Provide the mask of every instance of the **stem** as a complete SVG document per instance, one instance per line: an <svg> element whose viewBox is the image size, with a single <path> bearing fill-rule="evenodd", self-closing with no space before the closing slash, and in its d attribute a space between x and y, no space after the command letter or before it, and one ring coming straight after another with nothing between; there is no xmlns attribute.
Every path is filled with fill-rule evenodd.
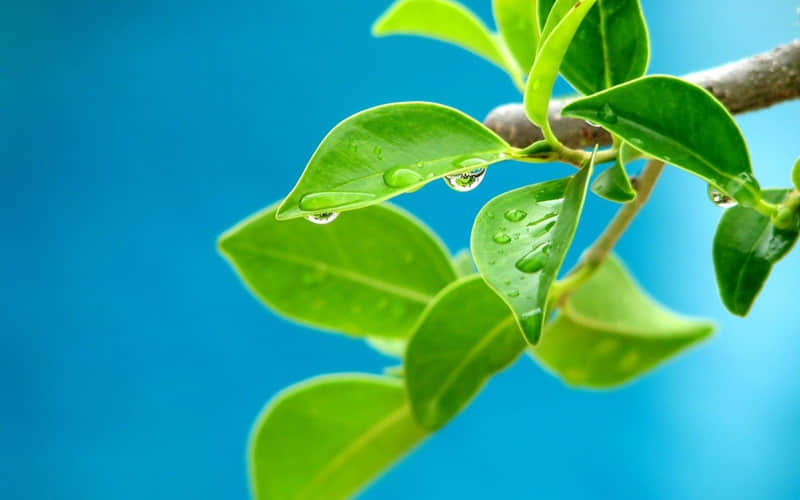
<svg viewBox="0 0 800 500"><path fill-rule="evenodd" d="M647 201L655 184L664 168L664 163L658 160L650 160L647 164L638 178L636 199L620 208L612 221L594 243L586 250L578 266L587 267L593 272L603 262L633 220Z"/></svg>

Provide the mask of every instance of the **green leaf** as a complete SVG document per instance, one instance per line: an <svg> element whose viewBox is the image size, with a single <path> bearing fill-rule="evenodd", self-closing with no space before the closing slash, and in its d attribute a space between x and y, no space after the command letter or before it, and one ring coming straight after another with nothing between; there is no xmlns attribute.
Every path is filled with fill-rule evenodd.
<svg viewBox="0 0 800 500"><path fill-rule="evenodd" d="M599 124L648 155L686 170L714 185L745 205L757 204L760 194L759 185L753 176L747 147L739 129L730 113L707 91L691 83L669 76L644 77L568 104L563 110L562 115L582 118Z"/></svg>
<svg viewBox="0 0 800 500"><path fill-rule="evenodd" d="M600 388L616 386L644 373L678 352L710 335L714 326L707 322L678 316L659 305L640 291L621 264L614 257L609 257L589 280L572 293L556 318L547 327L540 344L531 351L540 362L571 386Z"/></svg>
<svg viewBox="0 0 800 500"><path fill-rule="evenodd" d="M457 110L433 103L407 102L380 106L364 111L344 120L329 133L312 157L298 183L278 210L277 218L283 220L322 213L352 210L375 204L402 193L415 190L436 178L484 167L502 160L510 147L501 138L478 122Z"/></svg>
<svg viewBox="0 0 800 500"><path fill-rule="evenodd" d="M575 232L585 198L588 181L594 164L589 163L574 176L521 188L501 195L489 202L478 214L472 231L471 246L478 269L492 289L509 304L528 342L537 344L546 317L548 293L558 273Z"/></svg>
<svg viewBox="0 0 800 500"><path fill-rule="evenodd" d="M478 272L476 268L470 252L468 249L463 249L456 254L453 258L453 265L456 270L456 273L459 278L467 277Z"/></svg>
<svg viewBox="0 0 800 500"><path fill-rule="evenodd" d="M613 202L626 203L633 201L638 195L633 187L625 169L626 160L623 152L627 149L623 147L619 151L617 159L613 165L597 176L591 186L591 190L599 196Z"/></svg>
<svg viewBox="0 0 800 500"><path fill-rule="evenodd" d="M527 115L534 124L544 126L547 120L548 105L552 94L554 84L563 58L579 26L589 10L594 4L596 0L570 1L570 7L562 17L558 17L563 2L559 0L559 4L555 6L551 17L559 19L556 25L548 18L540 40L540 45L527 82L524 97L524 104Z"/></svg>
<svg viewBox="0 0 800 500"><path fill-rule="evenodd" d="M729 311L740 316L746 316L766 281L774 265L789 252L798 239L798 229L782 230L775 227L769 218L749 208L741 207L732 207L724 211L716 232L713 245L713 255L718 287L723 302ZM771 189L763 191L762 195L768 202L779 203L790 193L789 189Z"/></svg>
<svg viewBox="0 0 800 500"><path fill-rule="evenodd" d="M430 429L439 428L459 412L480 389L492 375L505 368L523 352L526 346L508 306L488 287L480 276L475 275L455 282L443 290L425 311L409 343L404 365L407 385L413 412L420 423Z"/></svg>
<svg viewBox="0 0 800 500"><path fill-rule="evenodd" d="M407 344L407 340L403 338L392 338L370 337L366 337L365 341L369 347L386 356L401 359L403 359Z"/></svg>
<svg viewBox="0 0 800 500"><path fill-rule="evenodd" d="M374 36L382 36L400 34L419 35L455 44L486 59L512 75L519 75L519 69L504 55L496 37L475 14L459 3L446 0L398 0L373 25L372 32Z"/></svg>
<svg viewBox="0 0 800 500"><path fill-rule="evenodd" d="M499 33L514 57L522 72L528 73L535 57L539 36L537 0L493 0L493 10Z"/></svg>
<svg viewBox="0 0 800 500"><path fill-rule="evenodd" d="M318 377L291 387L278 394L266 407L253 429L249 447L249 472L253 496L257 500L278 500L343 499L355 494L395 461L424 439L427 432L413 420L401 381L390 377L345 374Z"/></svg>
<svg viewBox="0 0 800 500"><path fill-rule="evenodd" d="M368 209L343 215L331 224L320 226L301 220L280 222L275 219L275 208L270 208L247 219L223 235L219 242L219 248L251 291L266 304L277 312L299 322L321 328L358 336L393 337L406 337L429 301L447 284L456 278L449 256L440 241L419 222L400 210L389 206L375 206Z"/></svg>
<svg viewBox="0 0 800 500"><path fill-rule="evenodd" d="M647 69L649 60L649 35L638 0L598 0L595 6L590 9L585 19L577 31L561 64L561 72L569 83L583 94L592 94L644 75ZM539 0L539 18L543 24L556 0ZM562 0L561 5L571 4Z"/></svg>
<svg viewBox="0 0 800 500"><path fill-rule="evenodd" d="M792 172L792 180L794 185L797 190L800 190L800 158L799 156L794 166Z"/></svg>

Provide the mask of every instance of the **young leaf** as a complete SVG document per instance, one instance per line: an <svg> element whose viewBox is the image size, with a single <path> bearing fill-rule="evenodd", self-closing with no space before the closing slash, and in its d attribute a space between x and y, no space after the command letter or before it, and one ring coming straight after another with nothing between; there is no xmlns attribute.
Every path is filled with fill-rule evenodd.
<svg viewBox="0 0 800 500"><path fill-rule="evenodd" d="M533 356L571 386L602 388L616 386L644 373L688 346L705 338L713 332L713 325L708 322L681 317L667 310L642 293L619 262L610 256L589 280L572 293L555 320L548 324L540 344L532 349Z"/></svg>
<svg viewBox="0 0 800 500"><path fill-rule="evenodd" d="M476 268L470 252L468 249L463 249L456 254L453 258L453 265L456 271L457 276L460 278L466 277L478 272Z"/></svg>
<svg viewBox="0 0 800 500"><path fill-rule="evenodd" d="M537 0L492 0L495 20L500 34L523 73L527 74L535 58L539 35Z"/></svg>
<svg viewBox="0 0 800 500"><path fill-rule="evenodd" d="M280 222L275 219L275 208L270 208L247 219L223 235L218 242L220 250L253 293L275 311L294 320L321 328L358 336L405 337L410 331L428 302L447 284L455 279L455 272L446 249L422 224L400 210L387 206L375 206L361 211L345 214L331 224L322 226L299 220Z"/></svg>
<svg viewBox="0 0 800 500"><path fill-rule="evenodd" d="M278 209L277 218L283 220L322 213L352 210L375 204L402 193L415 190L434 179L446 175L484 167L502 160L510 147L501 138L478 122L455 109L432 103L408 102L380 106L364 111L344 120L329 133L312 157L296 186Z"/></svg>
<svg viewBox="0 0 800 500"><path fill-rule="evenodd" d="M775 227L769 218L751 209L743 207L732 207L724 211L716 232L713 245L713 257L719 291L724 304L731 313L741 316L746 316L767 279L774 264L786 255L798 240L798 228L791 230L781 230ZM782 202L791 190L785 189L770 189L762 191L762 195L768 202L777 203Z"/></svg>
<svg viewBox="0 0 800 500"><path fill-rule="evenodd" d="M411 405L418 422L430 429L439 428L459 412L480 389L492 375L506 367L524 351L525 343L507 305L488 287L480 276L476 275L455 282L440 292L424 313L409 343L405 359L405 374Z"/></svg>
<svg viewBox="0 0 800 500"><path fill-rule="evenodd" d="M331 375L312 379L289 388L277 395L267 406L253 428L249 448L249 472L253 497L257 500L280 500L341 499L348 498L361 489L395 461L424 439L427 432L413 420L401 381L395 378L360 375Z"/></svg>
<svg viewBox="0 0 800 500"><path fill-rule="evenodd" d="M577 31L561 64L561 72L569 83L583 94L592 94L644 75L649 61L649 39L647 29L638 0L598 0L595 6L590 9L585 19ZM539 19L543 25L557 0L539 0Z"/></svg>
<svg viewBox="0 0 800 500"><path fill-rule="evenodd" d="M478 17L464 6L456 2L447 0L398 0L373 25L372 32L374 36L382 36L398 34L420 35L455 44L488 60L513 76L520 74L516 65L505 57L495 37Z"/></svg>
<svg viewBox="0 0 800 500"><path fill-rule="evenodd" d="M571 7L550 30L551 21L549 17L542 34L538 51L525 87L524 104L527 115L534 124L543 126L547 119L548 105L551 97L554 84L563 58L577 30L588 11L594 4L596 0L570 1ZM551 13L554 18L560 13L560 6Z"/></svg>
<svg viewBox="0 0 800 500"><path fill-rule="evenodd" d="M556 277L574 235L582 209L593 164L589 163L576 174L571 177L529 186L505 193L490 201L478 214L471 234L471 247L478 269L491 288L509 304L528 342L537 344L546 317L548 293Z"/></svg>
<svg viewBox="0 0 800 500"><path fill-rule="evenodd" d="M792 172L792 180L794 185L797 190L800 190L800 158L799 156L794 166Z"/></svg>
<svg viewBox="0 0 800 500"><path fill-rule="evenodd" d="M625 169L625 159L623 154L624 146L620 151L616 160L613 165L597 176L591 186L591 190L599 196L613 202L626 203L633 201L638 195L632 185Z"/></svg>
<svg viewBox="0 0 800 500"><path fill-rule="evenodd" d="M747 147L739 129L730 113L709 93L700 87L677 78L666 76L651 76L638 79L572 102L563 109L562 115L582 118L599 124L648 155L687 170L717 187L745 205L755 204L759 199L761 189L753 176Z"/></svg>

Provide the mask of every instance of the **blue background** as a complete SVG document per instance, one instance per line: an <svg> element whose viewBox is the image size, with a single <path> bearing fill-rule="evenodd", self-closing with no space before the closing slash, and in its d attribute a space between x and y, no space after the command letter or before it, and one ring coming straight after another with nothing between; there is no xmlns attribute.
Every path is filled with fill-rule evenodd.
<svg viewBox="0 0 800 500"><path fill-rule="evenodd" d="M0 283L0 497L7 499L246 499L245 444L250 424L269 397L290 384L318 374L354 370L376 372L390 362L358 342L283 322L252 299L215 251L215 239L225 228L288 193L319 140L337 122L360 109L395 100L441 101L481 119L494 105L520 99L507 77L486 62L443 44L414 38L371 39L368 27L389 1L235 0L90 1L18 0L0 8ZM526 359L495 379L466 411L372 487L363 498L799 498L800 492L800 310L797 305L800 251L780 263L749 318L736 320L719 305L709 249L720 211L708 202L702 182L670 168L651 201L617 249L646 289L676 311L716 318L721 330L712 340L620 391L595 393L571 391ZM652 35L652 72L684 74L766 50L799 36L795 0L772 0L755 9L750 1L643 0ZM507 188L564 174L564 168L511 164L491 169L480 190L455 194L440 183L395 200L427 221L453 251L466 246L473 216L486 201ZM788 186L788 171L798 153L799 101L738 119L750 144L756 172L764 186ZM591 200L575 243L585 248L613 213L612 204ZM489 0L466 2L490 20Z"/></svg>

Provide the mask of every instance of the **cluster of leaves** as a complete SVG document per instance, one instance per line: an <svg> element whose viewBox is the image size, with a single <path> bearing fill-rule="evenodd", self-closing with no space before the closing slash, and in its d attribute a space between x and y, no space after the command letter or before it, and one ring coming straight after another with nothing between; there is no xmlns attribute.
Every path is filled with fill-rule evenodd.
<svg viewBox="0 0 800 500"><path fill-rule="evenodd" d="M607 388L623 384L712 333L712 324L674 314L643 295L615 256L595 264L581 263L561 281L556 280L575 232L594 170L608 164L590 185L593 193L624 205L637 198L625 168L632 159L646 156L681 168L706 181L716 202L737 205L725 211L714 241L714 261L723 302L735 314L746 315L774 263L789 251L800 232L800 193L791 189L762 190L754 178L745 141L729 112L704 89L670 76L645 76L649 58L648 35L638 0L494 0L493 5L499 33L492 33L474 14L451 0L399 0L375 23L375 35L410 33L451 41L476 53L505 70L524 93L525 109L531 121L543 128L545 141L516 149L474 119L443 105L419 102L389 104L360 112L337 125L321 143L294 189L283 202L249 218L221 237L219 247L254 294L272 309L297 322L363 339L372 347L402 360L402 367L389 369L386 375L341 374L315 378L283 391L267 407L253 429L248 466L256 499L347 498L466 406L490 377L526 353L572 387ZM441 178L459 192L478 186L488 166L507 160L531 162L563 161L577 166L575 175L513 190L491 200L476 217L469 250L452 257L433 234L409 214L382 202ZM563 115L587 120L610 131L615 143L609 150L573 150L561 144L549 126L548 106L559 71L583 96L563 108ZM793 177L800 184L800 165Z"/></svg>

